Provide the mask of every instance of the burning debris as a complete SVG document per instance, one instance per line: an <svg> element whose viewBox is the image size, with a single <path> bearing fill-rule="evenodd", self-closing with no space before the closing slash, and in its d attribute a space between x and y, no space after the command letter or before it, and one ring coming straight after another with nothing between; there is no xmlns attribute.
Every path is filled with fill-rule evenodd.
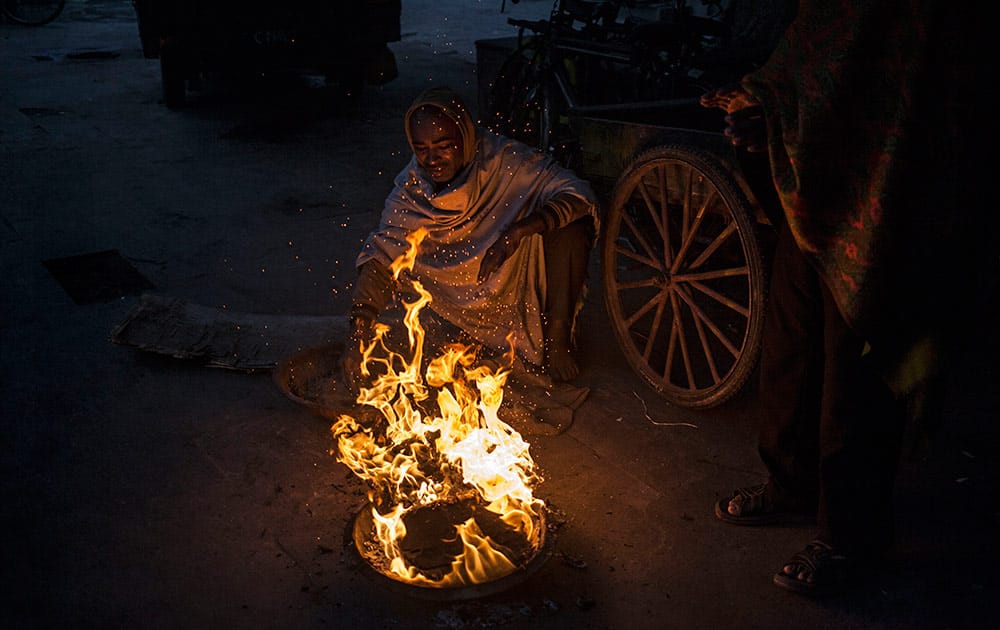
<svg viewBox="0 0 1000 630"><path fill-rule="evenodd" d="M379 412L368 422L342 414L331 428L337 443L336 458L368 484L370 507L357 516L354 529L355 543L363 558L382 574L406 584L443 589L476 585L503 579L529 564L544 544L544 502L533 496L532 488L541 482L523 437L498 417L509 369L477 365L475 348L452 343L422 370L425 332L419 320L420 310L431 301L430 295L415 278L409 281L418 298L406 304L404 321L409 337L409 358L390 349L384 340L389 327L379 323L373 342L363 349L362 374L374 377L372 387L362 388L356 402ZM420 230L409 237L409 250L391 265L396 280L405 271L411 271L419 244L427 232Z"/></svg>

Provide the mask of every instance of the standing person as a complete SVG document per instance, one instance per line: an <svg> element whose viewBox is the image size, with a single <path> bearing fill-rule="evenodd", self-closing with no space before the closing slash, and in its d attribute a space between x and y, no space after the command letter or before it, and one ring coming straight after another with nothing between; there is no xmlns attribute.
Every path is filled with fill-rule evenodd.
<svg viewBox="0 0 1000 630"><path fill-rule="evenodd" d="M916 395L940 371L950 346L949 332L971 289L957 282L975 274L977 247L968 228L981 234L986 225L976 225L976 173L983 170L977 162L968 125L976 102L972 69L981 64L962 38L971 37L965 7L950 8L935 0L800 0L797 15L766 64L735 85L704 95L702 105L726 109L727 134L735 145L767 154L785 219L778 229L761 359L759 452L768 472L767 483L740 489L714 507L718 518L728 523L751 525L817 522L817 536L774 574L777 586L805 594L830 593L875 570L893 538L892 493L905 417L903 401Z"/></svg>
<svg viewBox="0 0 1000 630"><path fill-rule="evenodd" d="M579 374L572 347L573 328L584 286L588 258L598 229L596 201L590 186L544 153L475 125L464 104L452 90L440 86L421 93L406 113L404 126L414 156L396 178L383 210L379 227L369 235L357 259L358 273L351 314L351 341L341 366L353 389L360 377L360 344L371 339L374 323L387 304L392 287L389 264L408 249L406 237L422 227L428 231L417 255L413 272L433 297L429 309L485 347L505 351L511 332L518 355L528 364L543 369L555 380L571 380Z"/></svg>

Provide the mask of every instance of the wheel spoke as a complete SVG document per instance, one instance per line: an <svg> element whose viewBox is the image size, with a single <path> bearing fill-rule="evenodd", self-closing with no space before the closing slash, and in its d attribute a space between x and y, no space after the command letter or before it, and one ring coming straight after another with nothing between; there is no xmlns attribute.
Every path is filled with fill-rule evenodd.
<svg viewBox="0 0 1000 630"><path fill-rule="evenodd" d="M615 249L616 253L641 263L649 267L658 271L662 270L660 264L655 260L650 257L645 257L628 248L623 247L616 244Z"/></svg>
<svg viewBox="0 0 1000 630"><path fill-rule="evenodd" d="M655 340L658 335L663 313L668 300L666 291L659 293L659 298L654 319L651 325L650 330L643 353L643 360L648 363Z"/></svg>
<svg viewBox="0 0 1000 630"><path fill-rule="evenodd" d="M735 232L737 228L735 221L730 221L720 234L709 245L688 267L690 269L696 269L702 265L724 242L727 238Z"/></svg>
<svg viewBox="0 0 1000 630"><path fill-rule="evenodd" d="M631 328L634 323L656 305L660 298L663 292L660 291L638 309L632 316L627 318L624 320L627 328Z"/></svg>
<svg viewBox="0 0 1000 630"><path fill-rule="evenodd" d="M713 355L709 347L702 322L700 317L696 315L693 319L698 337L701 345L703 354L707 362L712 378L714 384L719 384L720 379ZM682 289L677 290L683 297L686 292ZM694 311L688 302L688 306L694 314Z"/></svg>
<svg viewBox="0 0 1000 630"><path fill-rule="evenodd" d="M683 243L671 267L671 272L675 274L688 250L694 241L695 236L705 215L707 208L711 201L714 201L717 191L713 189L705 203L700 206L692 224L686 235Z"/></svg>
<svg viewBox="0 0 1000 630"><path fill-rule="evenodd" d="M656 277L650 277L645 279L626 282L618 282L614 285L619 291L627 289L633 289L659 286L660 282Z"/></svg>
<svg viewBox="0 0 1000 630"><path fill-rule="evenodd" d="M674 314L673 321L680 347L683 361L688 383L688 388L692 390L696 389L692 364L686 342L682 321L680 316L681 312L677 298L678 291L670 291L670 297ZM668 364L665 369L664 377L668 382L670 377L670 365Z"/></svg>
<svg viewBox="0 0 1000 630"><path fill-rule="evenodd" d="M696 318L700 318L714 335L731 354L735 357L739 357L739 351L707 315L701 309L694 301L694 299L681 290L672 292L679 295L682 300L686 303Z"/></svg>
<svg viewBox="0 0 1000 630"><path fill-rule="evenodd" d="M628 212L622 212L622 221L627 225L633 236L639 243L650 261L655 261L657 257L655 250L651 247L643 236L642 233L636 226ZM659 270L663 269L662 263L654 263L650 265Z"/></svg>
<svg viewBox="0 0 1000 630"><path fill-rule="evenodd" d="M673 311L673 316L671 321L666 360L664 367L663 380L669 383L671 370L673 363L677 344L678 332L678 327L676 305L676 301L671 294L671 307ZM667 287L668 295L673 293L673 288Z"/></svg>
<svg viewBox="0 0 1000 630"><path fill-rule="evenodd" d="M731 309L748 319L750 313L749 309L742 305L713 290L699 282L691 281L688 284L708 296L714 299L721 304Z"/></svg>
<svg viewBox="0 0 1000 630"><path fill-rule="evenodd" d="M708 280L745 275L749 275L749 269L746 265L740 267L728 268L702 272L676 274L672 276L673 280L679 282L686 282Z"/></svg>
<svg viewBox="0 0 1000 630"><path fill-rule="evenodd" d="M663 224L658 210L656 209L644 180L640 177L637 187L642 197L648 211L662 239L666 238Z"/></svg>
<svg viewBox="0 0 1000 630"><path fill-rule="evenodd" d="M672 248L670 238L670 229L668 211L668 201L666 169L666 165L660 165L657 169L659 183L660 197L660 220L662 227L661 231L663 239L663 254L666 268L671 268L673 259Z"/></svg>

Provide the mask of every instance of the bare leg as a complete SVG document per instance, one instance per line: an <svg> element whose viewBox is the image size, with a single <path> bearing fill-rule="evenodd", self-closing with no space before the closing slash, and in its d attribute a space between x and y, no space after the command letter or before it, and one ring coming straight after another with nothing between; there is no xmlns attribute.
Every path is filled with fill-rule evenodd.
<svg viewBox="0 0 1000 630"><path fill-rule="evenodd" d="M545 321L545 367L551 377L557 381L573 380L579 373L579 367L574 356L572 338L573 326L586 275L588 259L594 236L592 221L588 216L562 228L546 233L543 237L545 252L547 289Z"/></svg>

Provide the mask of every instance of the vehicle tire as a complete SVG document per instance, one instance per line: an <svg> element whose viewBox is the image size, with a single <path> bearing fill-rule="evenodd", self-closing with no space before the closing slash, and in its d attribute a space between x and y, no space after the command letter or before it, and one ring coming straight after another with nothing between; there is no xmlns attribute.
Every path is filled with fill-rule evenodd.
<svg viewBox="0 0 1000 630"><path fill-rule="evenodd" d="M750 204L733 175L711 154L689 147L669 145L653 148L639 155L617 180L604 225L602 248L602 272L606 306L614 330L626 358L637 374L668 401L687 408L708 408L720 405L741 390L755 369L761 346L766 276L757 237L757 225Z"/></svg>
<svg viewBox="0 0 1000 630"><path fill-rule="evenodd" d="M152 0L134 0L132 2L136 15L136 19L144 58L149 59L157 58L159 54L159 35L152 4Z"/></svg>
<svg viewBox="0 0 1000 630"><path fill-rule="evenodd" d="M41 26L49 23L61 14L67 0L6 0L3 5L3 13L14 22L27 26Z"/></svg>
<svg viewBox="0 0 1000 630"><path fill-rule="evenodd" d="M163 102L170 109L182 108L186 100L186 85L188 70L188 63L183 48L177 40L170 38L166 38L161 41L159 54L162 84Z"/></svg>

